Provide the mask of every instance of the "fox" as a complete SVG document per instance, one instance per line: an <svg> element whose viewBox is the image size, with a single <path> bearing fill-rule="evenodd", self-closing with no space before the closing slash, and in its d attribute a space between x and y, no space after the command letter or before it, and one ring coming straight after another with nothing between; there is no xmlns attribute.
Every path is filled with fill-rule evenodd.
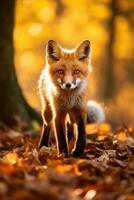
<svg viewBox="0 0 134 200"><path fill-rule="evenodd" d="M57 42L53 40L48 40L46 47L46 65L41 74L39 80L39 92L42 104L42 108L43 128L41 136L39 143L39 149L43 146L49 146L49 141L50 135L53 129L55 137L58 155L62 153L67 157L69 157L68 142L68 124L70 123L76 132L74 147L71 153L72 157L78 157L82 155L84 151L86 144L86 127L87 121L91 123L95 122L98 123L104 121L105 117L104 109L100 106L97 102L89 100L89 90L88 85L91 68L91 44L89 40L85 40L73 49L68 50L61 47Z"/></svg>

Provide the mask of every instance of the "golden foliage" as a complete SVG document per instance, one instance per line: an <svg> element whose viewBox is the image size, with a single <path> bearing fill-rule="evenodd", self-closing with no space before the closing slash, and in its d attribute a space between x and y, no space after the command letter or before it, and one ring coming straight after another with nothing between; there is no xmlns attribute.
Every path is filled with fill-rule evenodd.
<svg viewBox="0 0 134 200"><path fill-rule="evenodd" d="M110 23L114 13L112 9L111 0L98 1L88 0L80 0L76 1L68 0L63 0L59 1L53 0L42 0L38 1L34 0L18 0L16 5L15 24L14 34L15 52L15 60L17 72L20 84L26 97L32 106L33 106L40 110L40 105L37 88L37 83L40 72L45 64L45 47L46 43L49 39L53 39L61 43L64 47L71 48L73 47L85 39L90 39L92 44L92 52L94 71L94 75L91 79L91 97L102 95L99 92L106 86L101 84L107 84L107 70L109 64L104 62L107 60L110 37L111 37ZM132 61L134 52L133 45L134 41L133 36L133 21L134 17L130 10L134 5L133 1L122 0L117 0L116 5L121 13L114 17L114 22L115 28L114 32L113 45L112 47L114 56L114 64L113 69L116 80L116 91L119 91L117 96L116 107L122 105L128 109L128 113L132 113L128 105L126 106L127 101L122 101L122 94L124 99L131 99L134 95L134 91L131 90L132 82L130 82L128 72L132 69L134 62ZM124 81L124 85L121 89L120 85ZM133 99L131 103L134 107ZM103 85L100 87L97 85ZM133 113L131 117L134 117ZM104 82L103 79L106 79ZM126 86L130 85L130 87Z"/></svg>

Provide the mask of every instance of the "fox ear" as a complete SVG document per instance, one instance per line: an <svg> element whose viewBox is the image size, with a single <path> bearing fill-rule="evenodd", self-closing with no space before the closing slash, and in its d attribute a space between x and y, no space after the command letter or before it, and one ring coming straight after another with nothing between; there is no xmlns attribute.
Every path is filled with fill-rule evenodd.
<svg viewBox="0 0 134 200"><path fill-rule="evenodd" d="M54 61L58 61L60 58L61 54L61 50L58 44L53 40L49 40L46 47L47 58L48 62L50 60Z"/></svg>
<svg viewBox="0 0 134 200"><path fill-rule="evenodd" d="M83 60L87 58L90 58L91 50L91 45L89 40L86 40L84 41L79 45L76 47L76 53L77 57L79 60Z"/></svg>

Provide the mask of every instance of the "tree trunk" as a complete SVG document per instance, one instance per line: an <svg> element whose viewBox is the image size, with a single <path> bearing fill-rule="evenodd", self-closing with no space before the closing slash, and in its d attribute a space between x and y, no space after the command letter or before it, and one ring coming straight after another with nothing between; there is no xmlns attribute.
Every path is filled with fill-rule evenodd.
<svg viewBox="0 0 134 200"><path fill-rule="evenodd" d="M63 15L65 8L65 7L62 1L60 0L55 0L57 1L54 0L55 3L56 1L56 16L59 17L62 15Z"/></svg>
<svg viewBox="0 0 134 200"><path fill-rule="evenodd" d="M31 125L31 118L34 118L41 122L41 117L28 105L23 96L20 87L19 87L16 75L14 61L14 54L13 39L14 17L15 4L15 0L5 0L1 2L0 11L0 40L1 38L0 47L0 121L1 121L10 126L14 125L16 122L16 116L19 116L22 120L23 121L27 123L30 128Z"/></svg>
<svg viewBox="0 0 134 200"><path fill-rule="evenodd" d="M115 25L116 9L116 4L115 0L111 0L111 4L110 2L109 6L112 11L112 14L108 22L109 41L106 48L105 69L105 80L106 78L104 94L105 99L108 99L113 98L115 91L115 85L114 70L114 66L115 60L113 52L113 47L115 40Z"/></svg>

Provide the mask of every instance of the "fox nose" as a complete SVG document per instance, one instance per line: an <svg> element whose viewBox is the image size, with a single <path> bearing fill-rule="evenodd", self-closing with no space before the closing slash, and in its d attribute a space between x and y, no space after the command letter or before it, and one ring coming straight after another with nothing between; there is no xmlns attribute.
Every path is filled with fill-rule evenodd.
<svg viewBox="0 0 134 200"><path fill-rule="evenodd" d="M70 83L66 83L65 87L66 85L66 88L70 88L71 86L71 84Z"/></svg>

